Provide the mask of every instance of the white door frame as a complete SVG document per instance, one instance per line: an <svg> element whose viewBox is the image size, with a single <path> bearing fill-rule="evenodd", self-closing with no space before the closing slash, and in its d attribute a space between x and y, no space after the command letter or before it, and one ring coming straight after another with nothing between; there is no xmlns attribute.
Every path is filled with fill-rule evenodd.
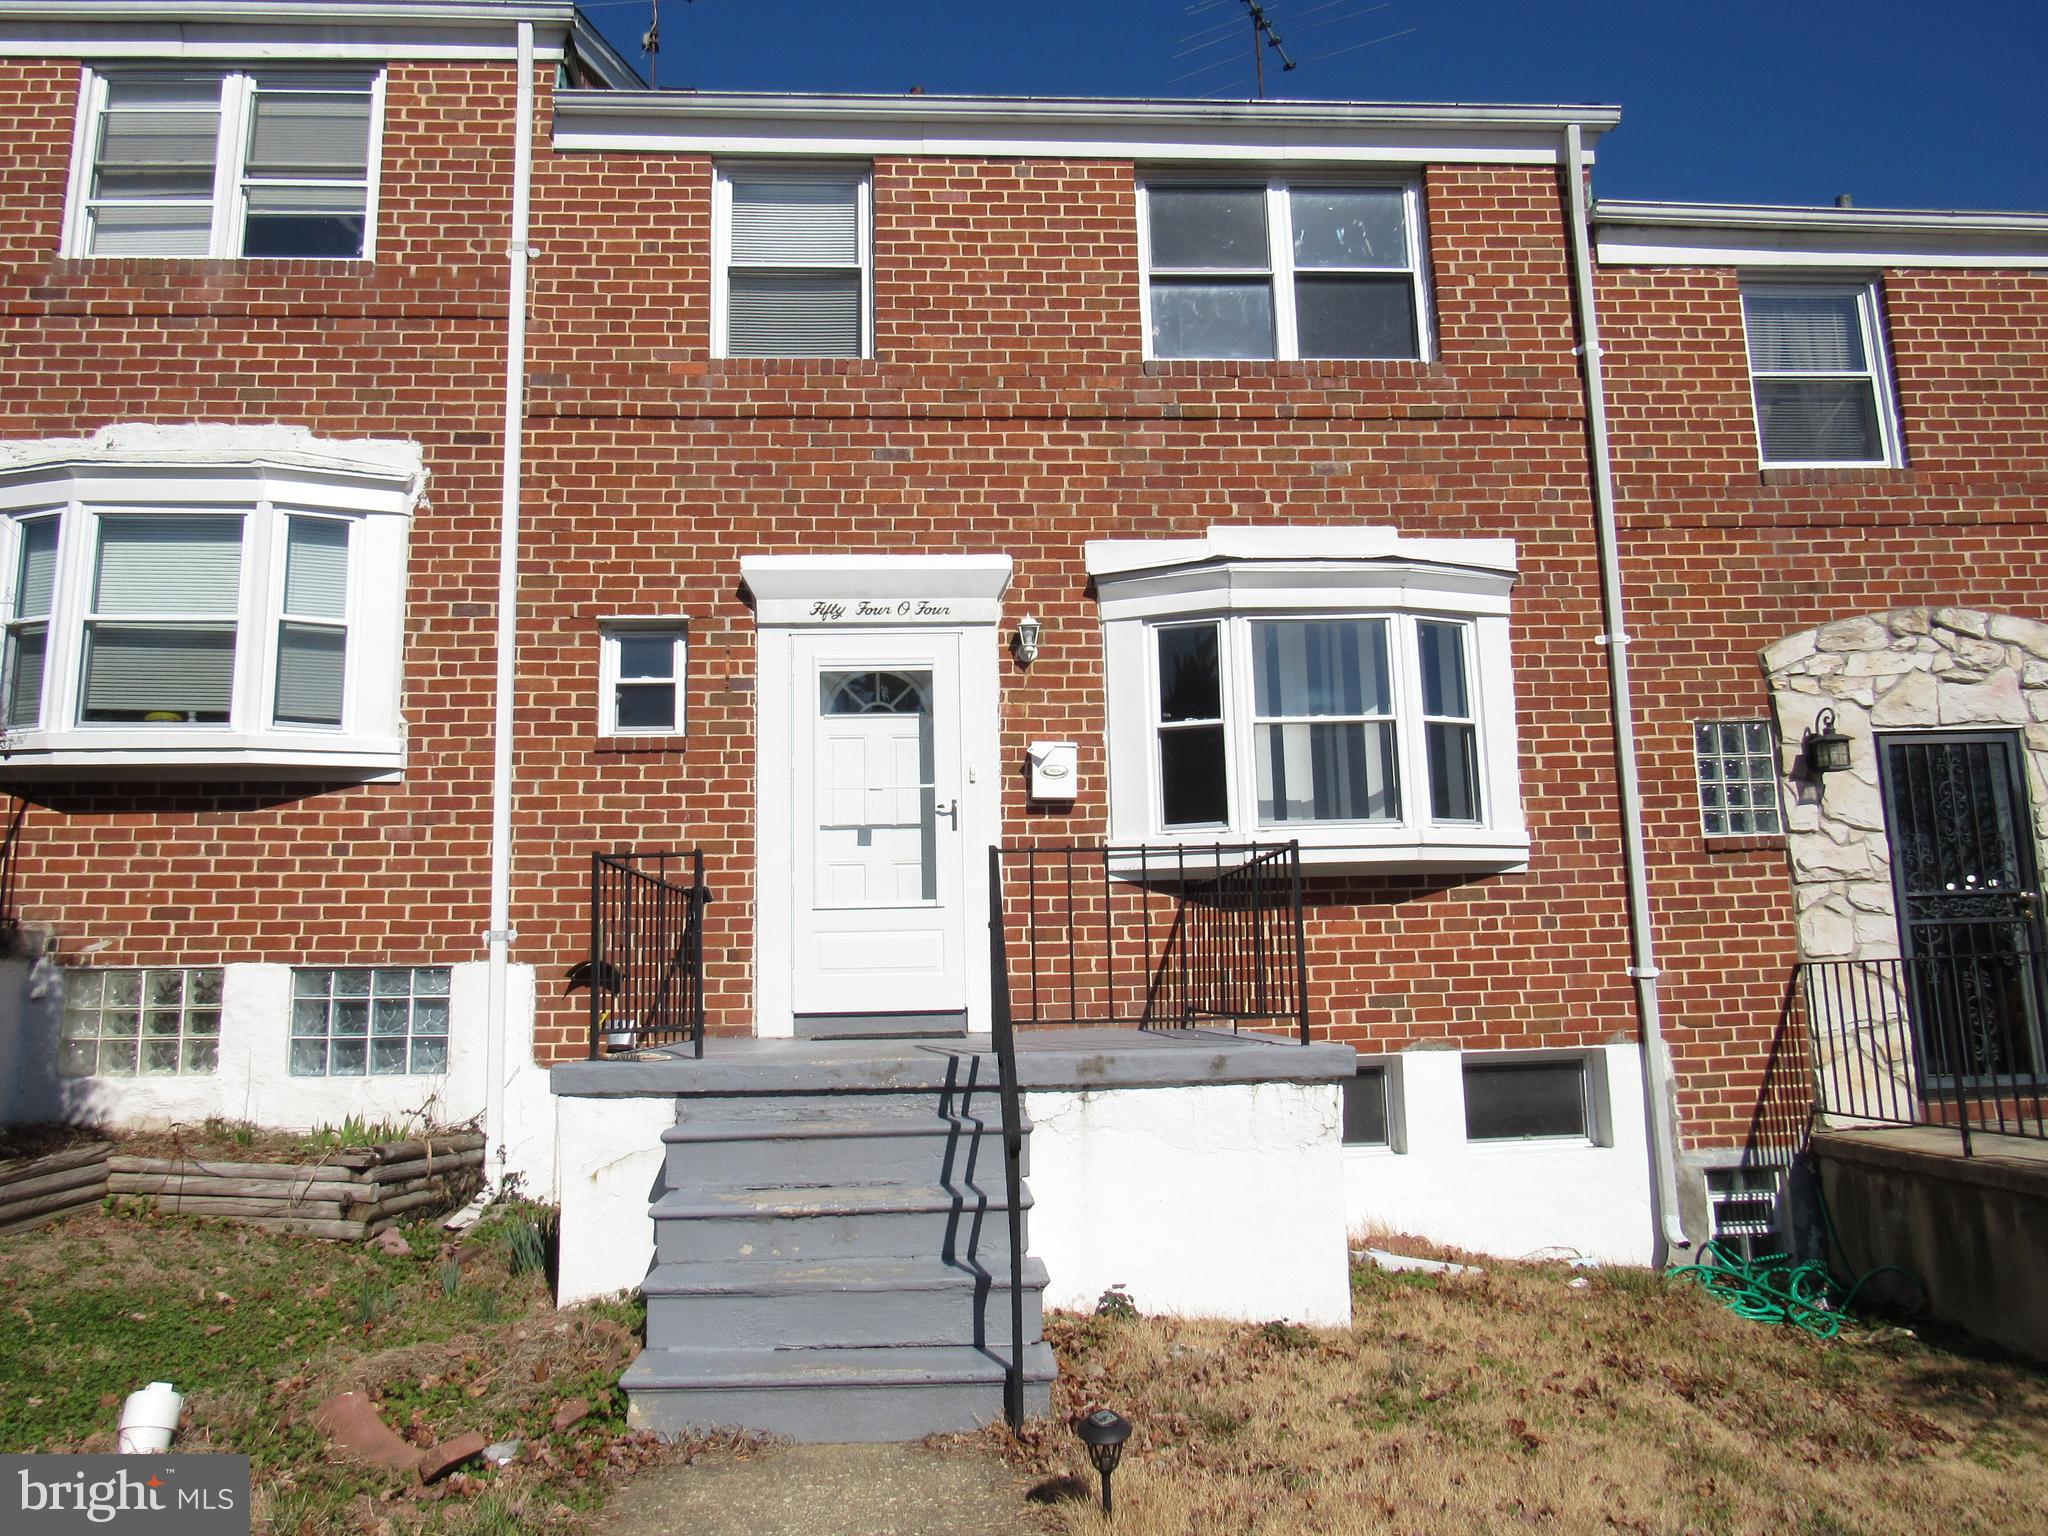
<svg viewBox="0 0 2048 1536"><path fill-rule="evenodd" d="M959 635L962 883L968 1030L987 1032L990 989L985 923L988 900L986 848L999 839L1003 774L999 754L999 687L1001 603L1013 566L1007 555L924 556L876 554L852 556L752 556L741 560L742 579L754 599L757 625L756 708L755 1031L762 1038L787 1038L795 1033L793 983L796 904L811 871L796 868L792 762L799 738L795 710L816 710L808 690L794 688L796 637L847 631L851 650L888 634L938 630Z"/></svg>

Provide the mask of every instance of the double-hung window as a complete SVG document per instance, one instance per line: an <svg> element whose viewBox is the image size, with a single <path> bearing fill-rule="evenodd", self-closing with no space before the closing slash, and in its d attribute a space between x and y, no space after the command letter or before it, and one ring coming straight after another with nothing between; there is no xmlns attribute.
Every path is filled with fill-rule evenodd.
<svg viewBox="0 0 2048 1536"><path fill-rule="evenodd" d="M1520 810L1506 599L1513 580L1511 545L1496 541L1405 541L1375 529L1212 529L1207 539L1097 542L1086 550L1104 620L1112 838L1119 843L1299 841L1311 863L1509 868L1526 861L1528 841Z"/></svg>
<svg viewBox="0 0 2048 1536"><path fill-rule="evenodd" d="M370 254L382 77L370 71L253 68L222 71L107 71L88 79L68 250L84 256L361 258Z"/></svg>
<svg viewBox="0 0 2048 1536"><path fill-rule="evenodd" d="M402 735L397 716L407 521L417 490L417 449L395 444L323 444L302 472L290 463L305 447L288 429L256 429L281 461L225 466L220 429L151 428L144 436L165 461L137 463L119 428L109 443L53 442L47 462L0 468L0 609L6 628L0 694L10 772L116 770L174 763L385 771L403 766ZM180 435L197 434L189 461L174 444Z"/></svg>
<svg viewBox="0 0 2048 1536"><path fill-rule="evenodd" d="M1873 282L1746 282L1741 293L1762 465L1766 467L1820 467L1886 465L1901 463L1877 290Z"/></svg>
<svg viewBox="0 0 2048 1536"><path fill-rule="evenodd" d="M863 168L721 167L714 187L714 352L723 357L858 358L871 352L870 184Z"/></svg>
<svg viewBox="0 0 2048 1536"><path fill-rule="evenodd" d="M1143 224L1149 355L1156 358L1261 359L1421 359L1427 355L1428 335L1419 192L1415 186L1276 181L1194 182L1151 180L1143 189Z"/></svg>
<svg viewBox="0 0 2048 1536"><path fill-rule="evenodd" d="M606 627L601 636L601 674L599 731L601 735L678 735L684 730L686 633L682 625L622 623Z"/></svg>

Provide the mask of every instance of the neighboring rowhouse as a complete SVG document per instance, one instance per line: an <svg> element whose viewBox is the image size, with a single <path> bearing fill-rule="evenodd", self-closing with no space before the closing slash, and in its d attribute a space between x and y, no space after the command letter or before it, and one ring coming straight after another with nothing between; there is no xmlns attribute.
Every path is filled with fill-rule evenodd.
<svg viewBox="0 0 2048 1536"><path fill-rule="evenodd" d="M559 1134L546 1066L654 1043L652 1001L590 941L627 885L591 853L700 848L710 905L660 909L720 1039L988 1028L990 846L1001 845L1011 991L1026 1021L1072 1026L1204 1012L1356 1046L1356 1077L1286 1101L1332 1234L1371 1222L1512 1255L1553 1247L1642 1262L1707 1221L1704 1182L1751 1133L1797 961L1880 944L1883 882L1859 851L1881 824L1868 730L2030 721L2043 394L2043 223L1575 205L1612 109L646 93L565 3L185 4L0 2L1 525L8 890L27 950L0 1005L10 1118L485 1116L499 1171L558 1193L598 1152ZM1300 845L1250 902L1304 939L1305 996L1233 938L1203 961L1275 990L1199 1006L1170 894L1241 863L1217 845ZM1819 815L1795 760L1822 702L1863 753ZM1618 654L1634 658L1643 806L1612 704ZM1588 406L1589 295L1597 286L1608 386L1604 425ZM660 1151L630 1117L604 1133L622 1156ZM1661 1064L1660 1018L1679 1060L1675 1126ZM1649 889L1632 898L1631 832L1647 838Z"/></svg>

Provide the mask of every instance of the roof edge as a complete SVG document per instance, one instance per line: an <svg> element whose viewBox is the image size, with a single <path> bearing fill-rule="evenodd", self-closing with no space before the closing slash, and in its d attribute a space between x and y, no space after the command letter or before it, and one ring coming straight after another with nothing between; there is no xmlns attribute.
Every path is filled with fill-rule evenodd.
<svg viewBox="0 0 2048 1536"><path fill-rule="evenodd" d="M1594 203L1593 220L1596 226L1683 229L1832 232L1841 234L1942 233L2048 235L2048 213L1840 207L1797 205L1731 204L1601 199Z"/></svg>

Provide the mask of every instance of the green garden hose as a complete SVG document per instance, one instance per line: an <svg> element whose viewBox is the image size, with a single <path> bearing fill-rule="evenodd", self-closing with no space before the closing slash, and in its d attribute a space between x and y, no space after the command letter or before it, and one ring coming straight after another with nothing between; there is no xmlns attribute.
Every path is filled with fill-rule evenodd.
<svg viewBox="0 0 2048 1536"><path fill-rule="evenodd" d="M1794 1264L1788 1255L1772 1254L1749 1259L1716 1238L1703 1245L1703 1262L1672 1268L1666 1279L1698 1283L1740 1317L1771 1324L1788 1324L1822 1340L1836 1338L1868 1282L1888 1272L1909 1279L1926 1299L1925 1281L1913 1270L1894 1265L1882 1265L1863 1271L1844 1292L1825 1263L1812 1261ZM1838 1255L1842 1247L1823 1194L1821 1210L1830 1245Z"/></svg>

